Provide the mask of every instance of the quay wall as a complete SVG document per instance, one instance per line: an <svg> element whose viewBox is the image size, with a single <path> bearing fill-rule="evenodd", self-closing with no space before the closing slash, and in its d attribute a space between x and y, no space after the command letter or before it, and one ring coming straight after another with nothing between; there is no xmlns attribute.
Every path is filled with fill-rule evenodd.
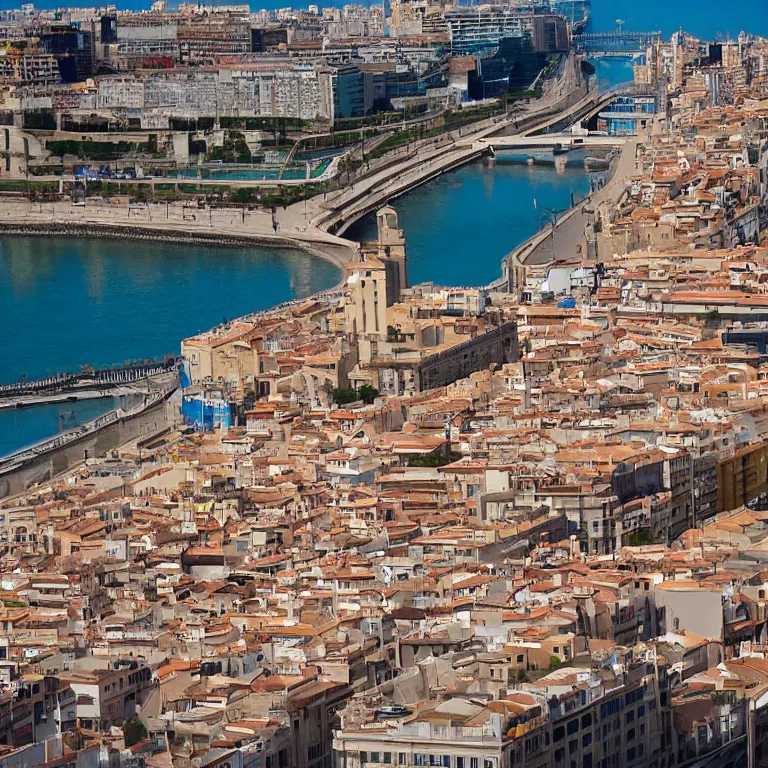
<svg viewBox="0 0 768 768"><path fill-rule="evenodd" d="M0 498L21 494L32 484L49 480L88 458L98 457L128 442L174 424L178 421L176 399L171 393L171 396L141 412L124 418L60 447L30 459L0 475Z"/></svg>
<svg viewBox="0 0 768 768"><path fill-rule="evenodd" d="M213 231L197 230L191 227L187 229L165 225L153 227L146 224L115 224L104 222L82 222L58 220L38 221L7 221L0 221L0 236L79 237L198 244L219 247L241 248L259 245L288 250L300 250L328 261L343 271L349 259L349 255L344 253L344 246L318 241L310 243L303 240L277 235L273 236L259 233L226 234Z"/></svg>

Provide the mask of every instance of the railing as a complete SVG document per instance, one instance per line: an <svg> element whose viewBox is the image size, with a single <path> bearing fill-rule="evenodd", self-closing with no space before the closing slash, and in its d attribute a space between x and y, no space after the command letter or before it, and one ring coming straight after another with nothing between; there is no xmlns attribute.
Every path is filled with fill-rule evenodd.
<svg viewBox="0 0 768 768"><path fill-rule="evenodd" d="M78 427L37 443L5 457L0 457L0 470L6 469L32 459L76 441L89 434L93 434L107 426L118 422L127 417L133 416L151 408L163 401L177 386L177 381L173 384L146 397L141 405L131 410L127 411L117 408Z"/></svg>
<svg viewBox="0 0 768 768"><path fill-rule="evenodd" d="M129 366L117 369L105 369L80 373L66 373L38 380L14 382L0 385L0 396L7 397L15 395L23 395L39 392L62 391L76 387L85 387L131 383L149 377L169 372L176 367L179 358L169 357L164 361L145 365Z"/></svg>

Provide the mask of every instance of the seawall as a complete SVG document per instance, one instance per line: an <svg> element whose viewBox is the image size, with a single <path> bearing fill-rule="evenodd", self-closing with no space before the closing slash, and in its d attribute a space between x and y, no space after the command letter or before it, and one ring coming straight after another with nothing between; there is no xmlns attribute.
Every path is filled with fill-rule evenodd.
<svg viewBox="0 0 768 768"><path fill-rule="evenodd" d="M157 430L170 426L178 420L178 408L175 403L174 390L167 398L143 411L108 425L71 442L60 448L52 450L33 458L28 459L20 464L0 473L0 499L22 493L32 484L46 481L89 458L101 456L125 443Z"/></svg>
<svg viewBox="0 0 768 768"><path fill-rule="evenodd" d="M245 232L238 234L167 225L127 224L87 221L80 222L59 220L38 221L0 220L0 236L97 238L195 244L217 247L242 248L257 245L286 250L300 250L328 261L343 271L351 256L353 244L333 243L318 239L291 237L287 235L272 235Z"/></svg>

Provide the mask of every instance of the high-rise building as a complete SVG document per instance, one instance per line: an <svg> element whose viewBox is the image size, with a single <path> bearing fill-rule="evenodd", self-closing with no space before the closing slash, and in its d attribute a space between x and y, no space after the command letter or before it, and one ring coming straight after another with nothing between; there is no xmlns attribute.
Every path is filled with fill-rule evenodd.
<svg viewBox="0 0 768 768"><path fill-rule="evenodd" d="M333 102L333 113L334 119L342 118L361 117L365 115L365 94L364 75L358 66L351 64L335 67L332 76Z"/></svg>
<svg viewBox="0 0 768 768"><path fill-rule="evenodd" d="M92 76L94 72L94 67L92 45L92 36L90 32L82 31L74 27L51 28L53 29L40 35L39 44L42 52L52 54L58 62L60 75L63 82L81 82Z"/></svg>

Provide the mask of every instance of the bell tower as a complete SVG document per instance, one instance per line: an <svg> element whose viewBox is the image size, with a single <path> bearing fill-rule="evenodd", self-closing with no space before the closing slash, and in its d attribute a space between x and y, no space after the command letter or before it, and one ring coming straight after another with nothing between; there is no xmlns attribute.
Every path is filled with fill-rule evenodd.
<svg viewBox="0 0 768 768"><path fill-rule="evenodd" d="M386 288L386 305L390 306L397 302L402 290L408 287L405 240L403 232L399 227L397 213L392 207L386 206L377 211L377 223L378 239L376 244L378 258L385 265L387 281Z"/></svg>

